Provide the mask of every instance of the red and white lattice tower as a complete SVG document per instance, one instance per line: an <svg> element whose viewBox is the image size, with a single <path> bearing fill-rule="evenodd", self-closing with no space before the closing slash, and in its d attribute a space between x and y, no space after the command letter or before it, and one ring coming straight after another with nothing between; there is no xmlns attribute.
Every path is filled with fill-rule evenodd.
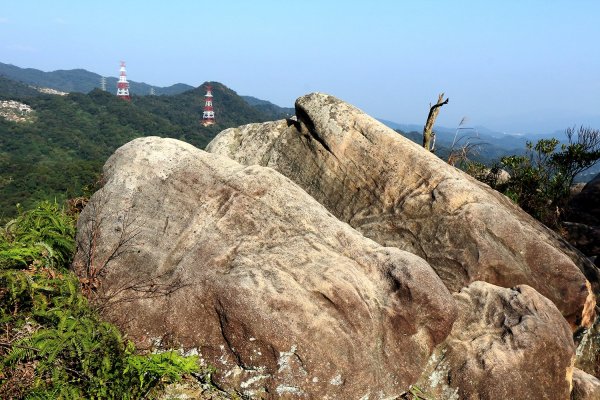
<svg viewBox="0 0 600 400"><path fill-rule="evenodd" d="M211 125L215 123L214 111L212 101L213 97L212 92L212 87L209 85L207 85L207 91L205 97L205 105L203 110L202 125L205 126Z"/></svg>
<svg viewBox="0 0 600 400"><path fill-rule="evenodd" d="M126 73L125 62L121 60L120 67L120 74L119 79L117 85L117 96L122 99L129 101L130 100L129 89L129 84L126 77Z"/></svg>

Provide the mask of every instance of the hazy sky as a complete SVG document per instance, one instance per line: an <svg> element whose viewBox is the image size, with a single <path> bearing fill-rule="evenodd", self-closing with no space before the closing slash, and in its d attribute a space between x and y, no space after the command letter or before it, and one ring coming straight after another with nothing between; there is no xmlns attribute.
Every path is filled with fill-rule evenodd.
<svg viewBox="0 0 600 400"><path fill-rule="evenodd" d="M355 105L374 116L402 123L424 123L430 104L442 90L450 97L450 103L442 109L437 123L454 128L465 115L471 124L509 132L548 132L583 123L600 129L600 1L507 0L501 1L430 1L424 0L346 1L260 1L193 0L99 1L4 1L0 9L0 62L46 70L82 68L108 76L117 76L120 59L126 60L129 79L161 86L182 82L196 86L207 80L219 81L239 93L269 100L281 106L292 106L295 98L312 91L329 93Z"/></svg>

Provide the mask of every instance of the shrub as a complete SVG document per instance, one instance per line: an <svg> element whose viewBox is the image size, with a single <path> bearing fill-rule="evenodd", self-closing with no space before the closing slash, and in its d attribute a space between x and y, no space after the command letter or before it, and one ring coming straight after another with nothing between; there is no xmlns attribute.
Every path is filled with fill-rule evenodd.
<svg viewBox="0 0 600 400"><path fill-rule="evenodd" d="M517 203L526 211L539 220L550 227L554 228L558 227L564 216L564 211L575 176L591 167L600 160L600 131L589 128L581 127L577 130L573 128L566 129L567 143L562 144L556 139L541 139L535 144L527 142L525 156L514 155L501 158L501 166L509 172L511 178L506 182L498 184L496 188Z"/></svg>

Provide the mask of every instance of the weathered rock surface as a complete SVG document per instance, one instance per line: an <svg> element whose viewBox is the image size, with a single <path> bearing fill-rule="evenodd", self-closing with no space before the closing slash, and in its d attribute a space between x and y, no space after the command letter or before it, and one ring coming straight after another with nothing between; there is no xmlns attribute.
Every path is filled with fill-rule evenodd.
<svg viewBox="0 0 600 400"><path fill-rule="evenodd" d="M111 260L99 277L97 299L106 302L105 316L119 323L138 344L169 343L198 351L204 360L218 368L218 382L260 398L377 399L399 394L418 379L434 347L445 339L456 316L455 300L425 260L399 249L383 247L338 220L289 179L269 168L243 165L172 139L144 138L130 142L116 151L104 166L105 186L93 196L78 222L79 249L75 264L77 272L85 277L86 264L99 267L116 251L119 256Z"/></svg>
<svg viewBox="0 0 600 400"><path fill-rule="evenodd" d="M451 291L457 291L471 282L481 280L505 287L527 284L552 300L572 324L589 324L593 317L595 300L584 275L572 259L576 260L593 284L599 281L598 269L563 240L510 202L507 198L456 169L352 106L328 95L315 93L299 98L296 103L297 120L288 120L248 125L223 131L206 147L208 151L227 156L246 165L257 164L274 168L297 183L336 216L382 245L397 247L425 258Z"/></svg>
<svg viewBox="0 0 600 400"><path fill-rule="evenodd" d="M459 315L447 340L437 348L431 358L426 371L417 385L436 400L491 399L569 399L571 380L573 370L574 346L570 328L554 304L527 285L521 285L511 289L503 288L483 282L475 282L454 295L459 308Z"/></svg>
<svg viewBox="0 0 600 400"><path fill-rule="evenodd" d="M571 400L600 400L600 380L593 376L585 372L575 368L573 374L573 389L571 397Z"/></svg>

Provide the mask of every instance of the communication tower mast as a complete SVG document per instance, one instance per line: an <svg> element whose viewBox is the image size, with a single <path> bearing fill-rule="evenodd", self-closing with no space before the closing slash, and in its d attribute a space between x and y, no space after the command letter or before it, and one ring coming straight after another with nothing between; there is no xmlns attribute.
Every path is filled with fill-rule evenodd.
<svg viewBox="0 0 600 400"><path fill-rule="evenodd" d="M126 77L126 73L125 62L121 61L120 73L119 80L117 84L117 97L118 97L124 100L130 101L129 88L129 84Z"/></svg>
<svg viewBox="0 0 600 400"><path fill-rule="evenodd" d="M207 126L215 124L215 120L213 106L212 101L213 97L212 92L212 87L209 85L207 85L207 92L205 96L205 105L203 111L202 125Z"/></svg>

